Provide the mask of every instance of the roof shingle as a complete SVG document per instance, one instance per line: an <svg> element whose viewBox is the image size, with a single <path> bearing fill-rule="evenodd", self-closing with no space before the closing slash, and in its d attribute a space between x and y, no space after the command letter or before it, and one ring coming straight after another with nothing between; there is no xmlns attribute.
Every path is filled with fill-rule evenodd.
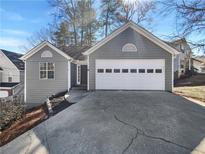
<svg viewBox="0 0 205 154"><path fill-rule="evenodd" d="M1 49L0 49L10 60L19 70L24 70L24 63L22 60L18 59L24 55L17 53L16 53L9 51Z"/></svg>

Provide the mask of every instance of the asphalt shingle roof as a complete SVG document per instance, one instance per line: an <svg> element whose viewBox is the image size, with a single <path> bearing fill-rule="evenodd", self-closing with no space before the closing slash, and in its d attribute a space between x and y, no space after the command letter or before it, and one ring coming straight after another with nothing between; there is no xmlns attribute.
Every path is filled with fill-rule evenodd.
<svg viewBox="0 0 205 154"><path fill-rule="evenodd" d="M89 49L90 48L92 47L90 46L85 46L79 47L71 46L68 46L60 48L62 51L71 57L76 60L84 60L85 58L85 57L82 53Z"/></svg>
<svg viewBox="0 0 205 154"><path fill-rule="evenodd" d="M17 53L16 53L9 51L1 49L0 49L11 61L19 70L24 70L24 63L22 60L18 59L24 55Z"/></svg>
<svg viewBox="0 0 205 154"><path fill-rule="evenodd" d="M17 85L18 84L20 83L14 83L4 82L0 82L0 87L13 87Z"/></svg>

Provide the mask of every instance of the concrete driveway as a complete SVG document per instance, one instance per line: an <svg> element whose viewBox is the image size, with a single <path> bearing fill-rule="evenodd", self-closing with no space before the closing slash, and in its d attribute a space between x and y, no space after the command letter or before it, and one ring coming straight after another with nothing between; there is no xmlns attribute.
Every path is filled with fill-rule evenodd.
<svg viewBox="0 0 205 154"><path fill-rule="evenodd" d="M196 148L202 146L202 141L205 140L205 108L202 107L188 101L183 98L167 92L139 91L99 91L95 92L92 92L87 96L82 99L79 103L75 104L29 131L14 140L0 149L4 154L21 153L44 153L61 154L65 153L74 154L102 154L121 154L125 153L132 154L146 154L150 153L163 154L167 153L174 154L179 154L190 153L195 149L195 152L205 153L202 148Z"/></svg>

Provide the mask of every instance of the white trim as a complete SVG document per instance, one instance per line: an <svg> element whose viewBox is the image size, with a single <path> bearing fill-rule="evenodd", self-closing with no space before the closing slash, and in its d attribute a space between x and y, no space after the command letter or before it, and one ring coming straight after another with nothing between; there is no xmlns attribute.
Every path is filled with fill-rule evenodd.
<svg viewBox="0 0 205 154"><path fill-rule="evenodd" d="M174 55L172 55L172 81L171 85L172 83L172 87L171 91L173 92L174 84Z"/></svg>
<svg viewBox="0 0 205 154"><path fill-rule="evenodd" d="M53 56L52 52L48 50L46 50L41 53L41 58L52 58Z"/></svg>
<svg viewBox="0 0 205 154"><path fill-rule="evenodd" d="M39 80L49 80L55 80L55 63L53 62L39 62ZM48 77L48 70L49 72L48 67L48 63L53 63L54 65L54 71L53 69L54 73L54 78L50 78L50 79ZM40 69L40 64L42 63L46 63L46 70L41 70ZM40 72L42 71L46 71L46 78L41 78L40 76ZM52 71L51 69L50 71Z"/></svg>
<svg viewBox="0 0 205 154"><path fill-rule="evenodd" d="M135 44L131 43L126 43L122 48L122 52L137 52L137 48Z"/></svg>
<svg viewBox="0 0 205 154"><path fill-rule="evenodd" d="M66 54L62 51L57 48L53 45L47 41L45 41L41 43L32 49L19 59L24 60L26 60L27 59L39 51L44 47L47 46L51 48L58 53L64 57L69 60L73 60L73 58L72 58Z"/></svg>
<svg viewBox="0 0 205 154"><path fill-rule="evenodd" d="M77 65L78 64L83 65L87 65L87 60L74 60L71 62Z"/></svg>
<svg viewBox="0 0 205 154"><path fill-rule="evenodd" d="M81 66L82 65L78 64L76 66L76 71L77 83L76 81L77 85L80 85L81 81ZM80 66L80 73L79 71L80 75L78 74L79 68Z"/></svg>
<svg viewBox="0 0 205 154"><path fill-rule="evenodd" d="M0 87L0 91L3 90L10 90L14 88L15 86L11 87Z"/></svg>
<svg viewBox="0 0 205 154"><path fill-rule="evenodd" d="M89 64L89 55L87 55L87 88L88 92L90 89L89 76L90 69Z"/></svg>
<svg viewBox="0 0 205 154"><path fill-rule="evenodd" d="M25 69L24 74L24 103L26 103L27 99L27 81L26 83L27 77L27 72L26 74L27 70L26 67L27 69L26 62L27 61L24 61L24 65Z"/></svg>
<svg viewBox="0 0 205 154"><path fill-rule="evenodd" d="M70 90L71 86L71 66L69 60L68 62L68 92Z"/></svg>
<svg viewBox="0 0 205 154"><path fill-rule="evenodd" d="M137 25L131 21L129 22L115 31L107 37L103 39L103 40L99 42L95 45L83 53L84 55L88 55L92 53L102 46L103 45L108 42L112 39L114 38L122 32L126 30L127 28L131 28L135 30L137 32L145 37L159 46L164 49L168 52L172 54L174 54L174 55L179 53L178 51L161 40L143 28Z"/></svg>

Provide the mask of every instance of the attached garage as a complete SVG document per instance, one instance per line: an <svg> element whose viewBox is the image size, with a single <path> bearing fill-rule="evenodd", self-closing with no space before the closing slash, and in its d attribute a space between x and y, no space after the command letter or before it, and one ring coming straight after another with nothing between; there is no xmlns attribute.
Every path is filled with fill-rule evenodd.
<svg viewBox="0 0 205 154"><path fill-rule="evenodd" d="M134 59L130 60L130 59L101 60L97 59L96 62L96 89L106 89L115 90L119 89L132 90L165 90L165 75L164 71L165 67L165 63L164 59Z"/></svg>
<svg viewBox="0 0 205 154"><path fill-rule="evenodd" d="M87 56L88 72L88 87L87 85L88 90L161 90L172 91L173 85L173 59L176 54L178 54L178 51L159 39L155 36L147 31L143 28L137 25L132 22L129 22L95 45L83 54Z"/></svg>

